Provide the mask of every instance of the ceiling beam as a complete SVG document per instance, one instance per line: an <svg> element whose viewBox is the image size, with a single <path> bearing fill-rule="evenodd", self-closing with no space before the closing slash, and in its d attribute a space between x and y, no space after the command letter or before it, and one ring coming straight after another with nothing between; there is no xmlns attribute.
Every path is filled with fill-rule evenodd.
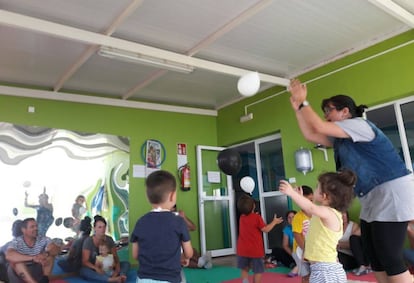
<svg viewBox="0 0 414 283"><path fill-rule="evenodd" d="M3 10L0 10L0 24L2 24L10 26L43 33L57 37L81 42L89 44L107 46L131 52L135 52L154 57L190 65L198 68L239 77L253 70L248 70L214 62L200 59L185 55L164 50L109 36L76 28L39 19L15 13ZM261 73L259 75L261 81L283 86L288 86L289 79Z"/></svg>
<svg viewBox="0 0 414 283"><path fill-rule="evenodd" d="M92 45L87 48L76 60L63 74L58 80L54 87L54 91L59 91L67 80L72 77L75 72L98 50L99 46L97 45ZM104 32L103 34L107 35L111 35L124 21L132 13L142 4L143 0L134 0L123 10L121 14L118 15Z"/></svg>
<svg viewBox="0 0 414 283"><path fill-rule="evenodd" d="M367 0L371 3L384 11L394 17L403 22L412 28L414 28L414 15L399 5L394 2L390 0Z"/></svg>
<svg viewBox="0 0 414 283"><path fill-rule="evenodd" d="M32 89L0 85L0 91L1 95L20 97L28 97L38 99L47 99L52 100L74 102L98 105L104 105L109 106L130 108L151 110L160 111L180 113L193 114L207 116L217 116L219 112L215 110L169 105L145 102L131 101L109 98L66 93Z"/></svg>

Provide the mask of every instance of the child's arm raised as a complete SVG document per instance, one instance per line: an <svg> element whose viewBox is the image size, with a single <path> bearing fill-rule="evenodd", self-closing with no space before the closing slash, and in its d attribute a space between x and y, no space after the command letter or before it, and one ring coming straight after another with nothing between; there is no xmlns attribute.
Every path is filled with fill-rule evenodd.
<svg viewBox="0 0 414 283"><path fill-rule="evenodd" d="M294 190L290 184L284 180L280 180L279 191L287 195L292 198L292 199L306 214L310 215L314 215L320 217L324 224L328 217L332 215L331 209L326 206L317 205L312 202L308 199L303 196L300 186L298 189L299 191Z"/></svg>
<svg viewBox="0 0 414 283"><path fill-rule="evenodd" d="M267 233L271 231L274 227L274 226L283 222L283 218L281 217L278 218L276 214L275 214L273 219L271 223L268 224L261 229L261 231Z"/></svg>

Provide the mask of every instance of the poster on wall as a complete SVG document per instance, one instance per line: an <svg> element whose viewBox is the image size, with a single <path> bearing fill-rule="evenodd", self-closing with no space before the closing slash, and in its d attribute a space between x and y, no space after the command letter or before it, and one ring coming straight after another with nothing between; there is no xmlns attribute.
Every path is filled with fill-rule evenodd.
<svg viewBox="0 0 414 283"><path fill-rule="evenodd" d="M146 176L147 176L154 171L162 169L161 168L162 160L161 153L162 149L162 145L159 141L155 140L147 140L146 145Z"/></svg>
<svg viewBox="0 0 414 283"><path fill-rule="evenodd" d="M179 168L187 164L188 163L187 154L187 144L183 143L178 143L177 146L177 168Z"/></svg>

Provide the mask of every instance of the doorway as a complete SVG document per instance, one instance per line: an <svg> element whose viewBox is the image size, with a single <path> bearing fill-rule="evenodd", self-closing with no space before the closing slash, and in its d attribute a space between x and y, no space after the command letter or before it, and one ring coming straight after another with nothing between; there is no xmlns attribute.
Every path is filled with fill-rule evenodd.
<svg viewBox="0 0 414 283"><path fill-rule="evenodd" d="M266 224L271 222L275 214L279 217L284 217L290 206L287 196L279 192L278 188L280 180L286 179L283 158L283 154L280 133L231 147L239 152L242 160L242 167L240 171L237 175L232 177L232 181L235 193L235 198L234 203L237 204L237 200L245 193L240 186L240 180L247 175L254 179L256 185L254 190L252 196L256 201L257 212L261 214ZM264 233L264 244L266 253L270 253L272 248L282 247L283 225L278 225L268 233ZM235 214L236 236L238 233L238 220L240 216L235 206Z"/></svg>
<svg viewBox="0 0 414 283"><path fill-rule="evenodd" d="M280 179L286 179L283 158L283 154L280 134L273 135L233 146L231 147L239 152L242 160L242 166L240 172L235 176L226 175L219 170L216 160L219 152L226 148L197 145L197 170L201 252L212 251L212 257L236 254L236 241L238 233L238 223L239 215L236 205L238 199L245 193L240 186L240 180L247 175L255 180L255 188L252 193L252 197L256 200L256 207L266 223L270 222L276 214L283 217L290 208L288 197L278 191ZM266 253L270 253L272 248L282 247L283 225L277 225L272 231L264 234L264 245Z"/></svg>
<svg viewBox="0 0 414 283"><path fill-rule="evenodd" d="M234 211L234 202L232 182L231 176L227 175L220 171L216 161L219 153L226 148L199 145L197 148L197 174L198 192L200 241L201 247L201 253L204 254L209 250L213 257L229 255L235 254L236 250L235 220Z"/></svg>

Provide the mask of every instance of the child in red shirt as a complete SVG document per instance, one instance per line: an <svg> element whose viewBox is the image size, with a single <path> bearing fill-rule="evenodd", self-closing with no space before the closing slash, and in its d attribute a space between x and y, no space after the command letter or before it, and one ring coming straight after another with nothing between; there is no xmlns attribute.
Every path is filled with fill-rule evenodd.
<svg viewBox="0 0 414 283"><path fill-rule="evenodd" d="M248 273L251 267L254 274L253 279L253 283L260 283L262 274L264 271L264 257L263 238L262 234L263 232L267 233L273 229L275 225L283 222L283 218L274 216L272 222L266 225L260 215L254 212L255 208L255 203L254 199L247 195L243 195L237 202L237 207L241 214L239 221L239 234L237 244L237 265L241 270L242 283L248 283Z"/></svg>

